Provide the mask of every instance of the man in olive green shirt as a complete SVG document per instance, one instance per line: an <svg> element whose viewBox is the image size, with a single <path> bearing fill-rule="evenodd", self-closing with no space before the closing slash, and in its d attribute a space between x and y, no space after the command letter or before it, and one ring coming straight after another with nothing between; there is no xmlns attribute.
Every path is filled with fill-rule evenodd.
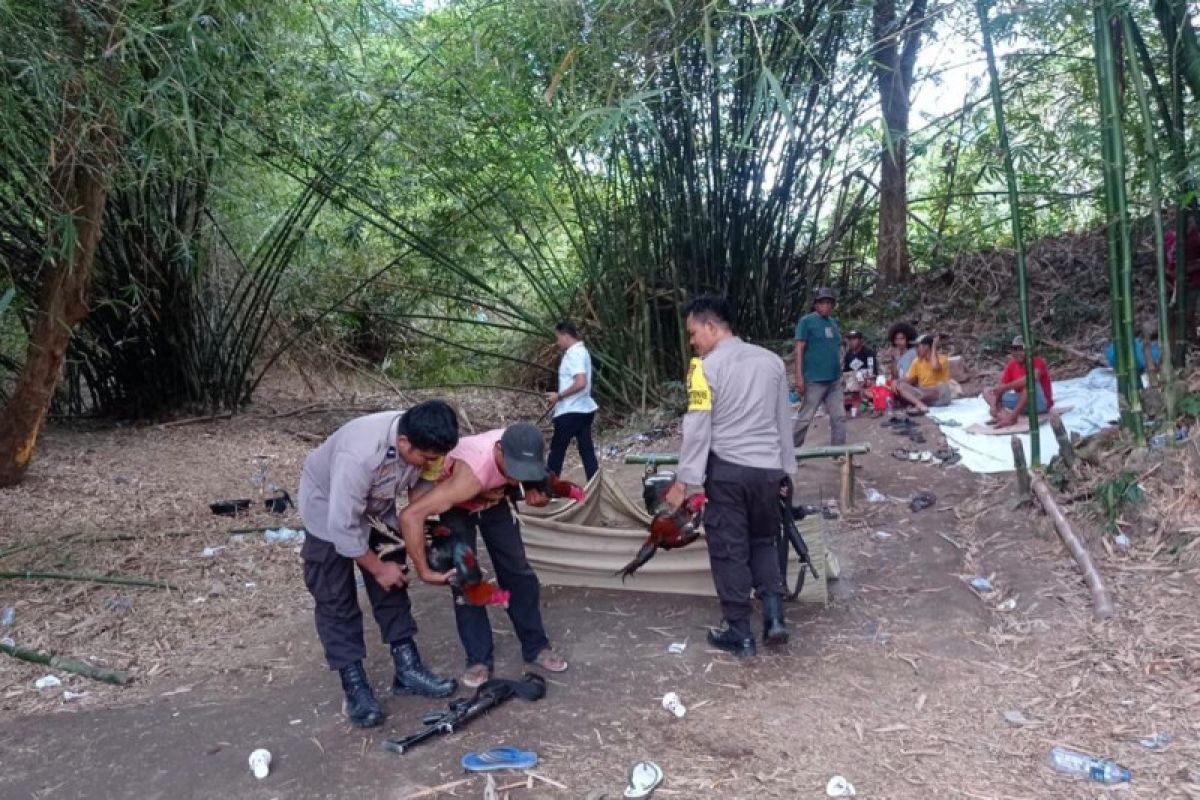
<svg viewBox="0 0 1200 800"><path fill-rule="evenodd" d="M831 445L845 445L846 438L841 371L841 336L836 320L831 317L835 302L835 295L830 288L817 288L814 299L814 310L799 319L795 333L795 386L802 399L802 404L793 429L793 443L798 448L803 446L807 432L818 407L823 404L830 419Z"/></svg>

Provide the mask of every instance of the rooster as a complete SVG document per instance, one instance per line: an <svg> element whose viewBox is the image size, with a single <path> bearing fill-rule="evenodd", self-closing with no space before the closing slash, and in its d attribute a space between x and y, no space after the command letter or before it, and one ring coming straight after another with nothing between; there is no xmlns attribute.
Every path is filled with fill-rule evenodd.
<svg viewBox="0 0 1200 800"><path fill-rule="evenodd" d="M621 576L623 581L651 559L658 549L668 550L680 548L690 544L699 537L699 521L698 516L706 500L704 493L696 493L687 498L677 511L673 511L661 505L649 525L649 534L633 560L615 574Z"/></svg>
<svg viewBox="0 0 1200 800"><path fill-rule="evenodd" d="M510 598L510 592L499 588L495 581L485 580L473 549L455 537L448 527L441 525L435 525L428 529L427 561L432 569L439 572L451 571L455 573L450 582L456 604L478 606L496 605L506 607Z"/></svg>
<svg viewBox="0 0 1200 800"><path fill-rule="evenodd" d="M586 499L586 494L582 487L572 482L564 480L554 473L548 473L544 487L540 487L551 497L564 498L581 503Z"/></svg>

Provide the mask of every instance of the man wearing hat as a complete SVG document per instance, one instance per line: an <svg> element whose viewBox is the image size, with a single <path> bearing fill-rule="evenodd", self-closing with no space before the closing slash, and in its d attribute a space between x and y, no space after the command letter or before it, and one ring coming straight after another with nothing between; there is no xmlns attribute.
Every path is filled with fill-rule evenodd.
<svg viewBox="0 0 1200 800"><path fill-rule="evenodd" d="M951 377L948 357L938 352L938 338L930 334L924 334L917 339L917 355L910 366L905 379L896 383L895 390L900 397L912 404L914 408L907 410L911 414L926 414L931 406L948 406L952 400Z"/></svg>
<svg viewBox="0 0 1200 800"><path fill-rule="evenodd" d="M830 419L831 445L842 445L846 442L845 421L841 375L841 336L836 320L831 317L835 302L835 295L830 288L817 288L814 299L814 310L800 318L795 328L795 383L797 392L803 399L793 430L793 442L796 447L803 446L807 432L818 407L823 404Z"/></svg>
<svg viewBox="0 0 1200 800"><path fill-rule="evenodd" d="M521 645L524 660L554 673L566 670L569 664L550 647L540 611L540 583L526 557L519 526L507 498L510 488L523 488L525 504L544 507L550 500L538 486L547 478L543 435L536 426L521 422L511 426L460 439L457 446L446 455L433 488L413 499L400 515L400 525L408 553L422 579L432 583L443 583L450 575L440 576L429 569L425 553L424 520L435 515L473 550L482 535L500 586L511 593L507 611ZM455 604L454 609L459 635L466 653L467 669L460 680L466 688L476 688L490 678L494 667L493 636L485 607Z"/></svg>
<svg viewBox="0 0 1200 800"><path fill-rule="evenodd" d="M851 330L847 335L847 348L842 360L842 369L844 377L844 406L850 410L851 416L857 416L858 407L861 402L864 389L873 386L878 370L877 356L875 350L866 345L863 334L857 330Z"/></svg>
<svg viewBox="0 0 1200 800"><path fill-rule="evenodd" d="M982 396L989 407L991 417L1000 428L1012 425L1026 412L1028 399L1026 377L1024 341L1020 335L1012 340L1009 360L1001 374L999 384L984 390ZM1047 364L1040 356L1034 356L1033 363L1035 378L1035 406L1038 414L1045 414L1052 406L1052 387Z"/></svg>

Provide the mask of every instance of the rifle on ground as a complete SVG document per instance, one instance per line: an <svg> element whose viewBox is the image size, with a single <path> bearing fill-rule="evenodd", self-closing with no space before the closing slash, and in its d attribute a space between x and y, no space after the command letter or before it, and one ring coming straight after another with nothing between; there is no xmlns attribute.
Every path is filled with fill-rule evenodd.
<svg viewBox="0 0 1200 800"><path fill-rule="evenodd" d="M802 591L806 575L806 567L815 579L819 579L819 575L811 558L806 544L796 525L796 521L804 519L806 513L803 507L794 507L793 502L794 487L790 478L785 477L780 485L781 532L777 545L781 573L786 586L789 548L795 551L800 561L800 568L794 589L785 596L787 600L794 602Z"/></svg>
<svg viewBox="0 0 1200 800"><path fill-rule="evenodd" d="M542 676L534 673L526 673L522 680L491 679L480 686L473 697L451 700L446 711L434 711L425 715L422 720L426 727L417 733L398 739L387 739L382 744L383 749L399 754L404 754L419 744L440 735L449 735L461 729L465 724L515 696L532 701L542 698L546 690L546 681Z"/></svg>

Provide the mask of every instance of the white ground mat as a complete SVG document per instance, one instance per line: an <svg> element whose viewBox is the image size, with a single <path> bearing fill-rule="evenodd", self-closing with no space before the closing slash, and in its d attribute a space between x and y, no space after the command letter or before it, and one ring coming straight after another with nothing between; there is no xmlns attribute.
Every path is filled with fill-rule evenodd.
<svg viewBox="0 0 1200 800"><path fill-rule="evenodd" d="M991 473L1012 471L1014 467L1009 437L968 433L965 429L970 425L988 421L988 409L981 397L958 399L947 407L931 409L930 415L935 421L959 423L940 426L950 445L960 450L963 466L976 473ZM1055 405L1069 405L1073 408L1061 415L1067 431L1086 436L1115 423L1119 415L1116 377L1111 369L1096 369L1082 377L1052 383ZM1058 451L1058 445L1043 415L1040 430L1040 451L1042 464L1046 464ZM1018 435L1024 446L1027 462L1030 456L1030 434Z"/></svg>

